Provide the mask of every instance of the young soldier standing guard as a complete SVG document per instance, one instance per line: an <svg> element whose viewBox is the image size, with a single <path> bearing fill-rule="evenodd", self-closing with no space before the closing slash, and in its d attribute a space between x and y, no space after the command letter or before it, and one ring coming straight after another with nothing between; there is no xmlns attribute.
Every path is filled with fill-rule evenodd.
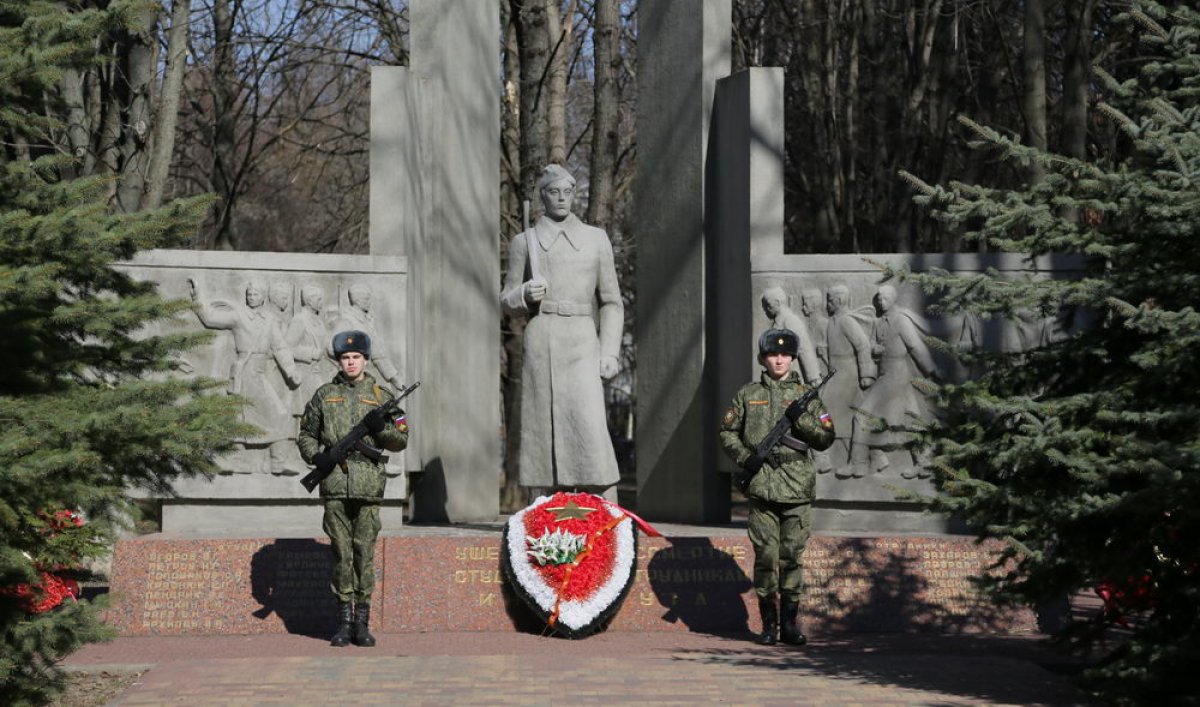
<svg viewBox="0 0 1200 707"><path fill-rule="evenodd" d="M373 561L376 540L381 527L379 512L386 482L383 463L373 461L356 450L320 483L320 494L324 502L323 529L330 539L335 559L332 589L339 603L339 626L330 644L341 648L352 641L359 646L375 646L375 640L368 630L371 597L375 580ZM321 467L329 448L349 433L361 420L370 432L374 447L398 452L406 447L408 436L407 420L403 413L395 419L376 408L394 396L392 392L379 386L365 370L371 351L370 339L364 332L353 330L338 333L333 337L332 348L340 370L333 380L317 389L301 417L297 443L304 461Z"/></svg>
<svg viewBox="0 0 1200 707"><path fill-rule="evenodd" d="M801 554L809 537L811 505L815 495L815 474L808 450L823 451L831 446L835 438L832 418L818 397L805 406L798 400L808 388L790 368L798 348L798 337L788 329L770 329L759 338L759 362L764 368L760 381L747 384L738 391L722 421L720 439L724 451L751 476L746 492L749 504L748 534L755 551L754 582L762 623L761 644L772 645L777 641L777 627L784 644L801 645L807 642L796 621L802 587ZM764 461L755 455L758 444L785 415L791 421L791 428ZM777 593L783 597L777 608Z"/></svg>

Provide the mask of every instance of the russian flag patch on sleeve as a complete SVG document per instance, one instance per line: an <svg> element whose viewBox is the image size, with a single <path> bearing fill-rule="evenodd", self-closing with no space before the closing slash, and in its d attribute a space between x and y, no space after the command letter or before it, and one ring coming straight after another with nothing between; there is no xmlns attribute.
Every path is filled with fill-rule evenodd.
<svg viewBox="0 0 1200 707"><path fill-rule="evenodd" d="M832 427L833 423L831 416L828 412L824 412L818 417L819 421L822 426L827 428Z"/></svg>
<svg viewBox="0 0 1200 707"><path fill-rule="evenodd" d="M394 424L397 429L401 432L406 432L408 429L407 419L406 414L402 414L394 420Z"/></svg>

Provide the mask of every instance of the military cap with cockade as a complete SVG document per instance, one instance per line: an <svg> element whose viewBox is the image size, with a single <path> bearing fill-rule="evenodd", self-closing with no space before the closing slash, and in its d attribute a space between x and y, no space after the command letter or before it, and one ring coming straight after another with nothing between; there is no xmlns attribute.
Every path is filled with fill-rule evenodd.
<svg viewBox="0 0 1200 707"><path fill-rule="evenodd" d="M758 342L759 355L766 355L770 353L783 353L795 357L798 352L798 336L789 329L770 329L763 332Z"/></svg>
<svg viewBox="0 0 1200 707"><path fill-rule="evenodd" d="M371 344L369 336L364 332L356 330L350 330L337 333L333 338L332 345L334 356L338 357L347 352L357 352L368 358L370 357Z"/></svg>

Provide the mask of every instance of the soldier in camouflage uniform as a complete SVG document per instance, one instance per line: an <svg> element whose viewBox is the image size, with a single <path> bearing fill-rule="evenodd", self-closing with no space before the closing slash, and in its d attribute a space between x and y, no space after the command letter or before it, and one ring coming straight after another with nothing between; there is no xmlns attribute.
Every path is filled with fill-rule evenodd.
<svg viewBox="0 0 1200 707"><path fill-rule="evenodd" d="M344 462L321 482L320 494L324 502L323 529L330 538L335 560L332 589L339 603L339 627L330 644L345 647L351 640L358 646L374 646L375 640L368 630L371 596L375 581L373 561L376 540L381 527L379 512L386 482L384 466L353 450ZM408 437L407 419L402 412L395 419L375 408L395 396L391 391L378 385L365 370L370 354L370 339L363 331L342 331L334 336L332 345L340 370L333 380L319 388L307 404L301 419L297 443L306 463L320 465L324 454L361 420L369 429L372 446L393 451L404 450Z"/></svg>
<svg viewBox="0 0 1200 707"><path fill-rule="evenodd" d="M815 474L808 450L821 451L831 446L835 437L832 419L819 397L803 408L797 399L807 388L790 366L797 351L798 337L788 329L767 330L759 339L759 363L765 368L760 380L740 388L722 421L720 435L721 446L737 465L753 475L746 490L749 506L748 533L755 551L754 580L763 628L758 642L769 646L777 641L777 625L783 642L799 646L807 642L796 621L802 586L801 555L809 535L811 506L815 493ZM791 428L765 461L754 456L757 445L785 414L791 421ZM776 605L777 593L782 595L781 607Z"/></svg>

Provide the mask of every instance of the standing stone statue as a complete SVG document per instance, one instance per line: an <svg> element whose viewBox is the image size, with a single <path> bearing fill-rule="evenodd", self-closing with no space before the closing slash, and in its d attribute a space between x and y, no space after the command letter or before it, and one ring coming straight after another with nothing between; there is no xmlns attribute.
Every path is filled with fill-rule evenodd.
<svg viewBox="0 0 1200 707"><path fill-rule="evenodd" d="M813 342L813 337L804 320L789 307L787 295L781 287L768 287L761 295L761 306L770 323L771 329L789 330L796 334L798 341L798 351L796 358L803 380L810 385L815 385L822 376L820 365Z"/></svg>
<svg viewBox="0 0 1200 707"><path fill-rule="evenodd" d="M286 441L294 437L292 412L277 382L282 382L288 390L297 387L301 381L278 320L265 310L266 288L258 281L250 281L245 288L245 307L234 307L222 300L207 304L200 300L194 280L188 279L194 313L206 328L231 331L236 355L229 372L229 393L246 397L250 403L243 408L243 419L259 428L262 434L252 439L237 440L245 447L265 446L268 450L268 467L263 471L285 471L289 457Z"/></svg>
<svg viewBox="0 0 1200 707"><path fill-rule="evenodd" d="M372 341L372 355L371 362L378 373L396 390L403 390L405 386L398 370L387 349L375 316L371 311L373 303L373 294L367 285L359 283L351 286L348 292L349 306L340 312L334 327L335 331L357 330L366 333Z"/></svg>
<svg viewBox="0 0 1200 707"><path fill-rule="evenodd" d="M931 417L932 412L923 395L912 384L918 376L937 378L940 373L913 313L896 305L897 291L890 285L882 285L874 296L877 317L872 334L872 354L878 363L878 377L863 396L859 406L861 412L855 415L851 464L860 475L865 467L878 474L890 466L887 452L901 448L910 435L895 429L876 429L882 424L892 428L908 426ZM904 478L928 477L929 473L918 465L914 456L910 467L900 471Z"/></svg>
<svg viewBox="0 0 1200 707"><path fill-rule="evenodd" d="M876 379L876 365L871 355L871 346L868 338L849 307L849 288L839 283L829 288L826 295L827 311L830 317L827 330L827 346L830 367L836 372L827 384L822 396L829 407L837 434L838 463L848 465L835 471L837 478L848 478L863 475L848 464L850 451L853 414L852 409L857 402L861 389L867 389Z"/></svg>
<svg viewBox="0 0 1200 707"><path fill-rule="evenodd" d="M601 378L612 378L618 371L618 355L623 323L623 308L610 241L603 230L583 224L571 211L576 180L557 164L545 168L538 185L545 213L532 228L514 237L510 245L509 264L499 301L507 313L529 316L525 330L521 405L520 484L537 487L567 487L604 493L613 498L619 473L607 427Z"/></svg>

